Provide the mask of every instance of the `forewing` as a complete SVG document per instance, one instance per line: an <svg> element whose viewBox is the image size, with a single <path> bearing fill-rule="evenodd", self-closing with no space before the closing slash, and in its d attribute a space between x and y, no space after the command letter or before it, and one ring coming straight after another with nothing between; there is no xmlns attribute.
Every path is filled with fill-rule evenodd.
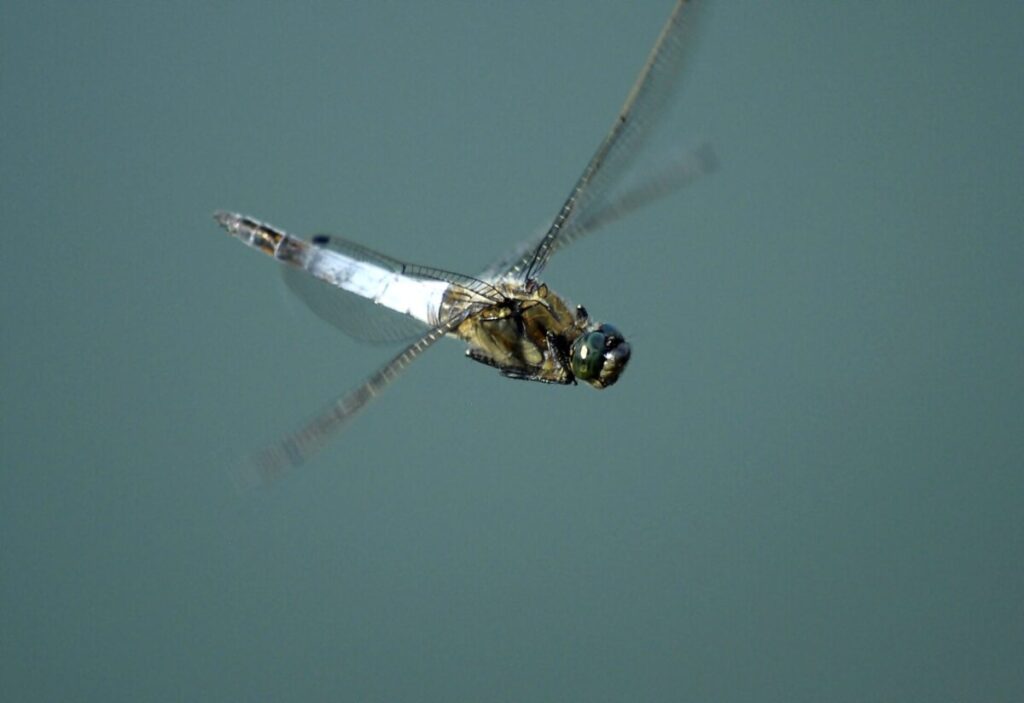
<svg viewBox="0 0 1024 703"><path fill-rule="evenodd" d="M685 187L701 177L712 173L717 167L717 158L710 144L705 144L692 151L668 155L648 171L623 183L622 187L612 196L594 201L585 214L577 217L569 228L564 228L552 247L551 253L593 232ZM508 254L492 262L479 276L486 280L501 276L532 258L534 252L547 235L547 230L542 228L531 237L522 242Z"/></svg>
<svg viewBox="0 0 1024 703"><path fill-rule="evenodd" d="M552 254L567 243L594 229L585 225L593 220L595 212L607 211L608 203L615 200L613 192L631 166L663 114L683 64L690 6L694 4L693 0L679 0L658 38L613 125L580 177L554 220L536 247L525 254L508 268L508 272L526 281L533 281L543 269Z"/></svg>

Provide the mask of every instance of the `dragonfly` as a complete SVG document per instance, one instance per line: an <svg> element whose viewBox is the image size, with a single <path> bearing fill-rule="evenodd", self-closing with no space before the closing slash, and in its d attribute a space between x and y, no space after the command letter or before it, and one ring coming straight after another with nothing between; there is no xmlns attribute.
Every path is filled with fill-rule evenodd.
<svg viewBox="0 0 1024 703"><path fill-rule="evenodd" d="M693 0L677 0L613 124L548 227L476 276L404 262L335 235L318 234L307 240L246 215L218 210L213 218L232 236L283 264L285 283L315 314L354 337L373 342L406 340L408 345L361 384L338 399L308 423L260 452L252 462L257 483L266 483L305 461L440 338L453 337L465 342L467 358L493 368L506 378L562 385L585 384L600 390L616 384L630 360L631 346L615 326L594 320L583 306L570 304L539 278L553 254L586 235L715 169L715 155L708 144L668 160L662 168L623 192L622 183L634 159L665 112L683 62Z"/></svg>

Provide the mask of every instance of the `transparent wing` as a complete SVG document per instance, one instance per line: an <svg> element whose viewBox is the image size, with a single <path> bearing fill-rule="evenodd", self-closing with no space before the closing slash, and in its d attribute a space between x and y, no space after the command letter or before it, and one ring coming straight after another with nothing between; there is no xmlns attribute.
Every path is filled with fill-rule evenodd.
<svg viewBox="0 0 1024 703"><path fill-rule="evenodd" d="M359 386L346 394L325 409L303 427L262 450L244 466L237 477L242 487L252 487L268 484L304 463L374 398L378 395L418 357L427 349L457 326L465 314L429 330L388 362Z"/></svg>
<svg viewBox="0 0 1024 703"><path fill-rule="evenodd" d="M706 144L696 150L674 158L667 164L651 173L644 179L612 199L597 199L590 202L591 207L580 211L570 227L564 229L552 245L549 255L582 237L682 188L703 176L712 173L717 167L717 158L710 145Z"/></svg>
<svg viewBox="0 0 1024 703"><path fill-rule="evenodd" d="M416 339L430 329L428 325L416 319L379 305L364 297L347 291L310 275L307 271L294 267L282 267L282 276L289 289L317 316L356 339L373 343L386 343ZM321 246L346 255L375 263L383 268L398 273L405 267L403 263L341 238L327 235L316 235L311 239L315 246Z"/></svg>
<svg viewBox="0 0 1024 703"><path fill-rule="evenodd" d="M551 253L676 191L683 188L701 177L714 172L717 168L717 156L710 144L704 144L695 150L669 156L641 177L623 184L621 193L605 199L593 201L585 217L576 218L572 226L563 230L553 245ZM547 229L541 229L536 235L523 241L510 253L491 263L478 277L488 280L504 275L526 259L532 258L533 253L547 235Z"/></svg>
<svg viewBox="0 0 1024 703"><path fill-rule="evenodd" d="M507 272L527 282L533 282L543 269L551 255L568 242L593 229L580 225L593 220L595 212L606 211L610 193L629 169L638 153L662 115L674 87L684 59L684 38L689 24L685 11L693 0L678 0L612 127L590 161L554 220L536 248L511 265Z"/></svg>
<svg viewBox="0 0 1024 703"><path fill-rule="evenodd" d="M288 288L320 318L356 339L373 343L387 343L417 339L431 328L424 322L377 304L372 300L333 285L311 275L305 269L294 267L283 267L282 275ZM453 289L452 296L465 300L497 301L501 295L484 281L443 270L405 263L338 236L320 234L311 238L312 244L401 275L449 282Z"/></svg>

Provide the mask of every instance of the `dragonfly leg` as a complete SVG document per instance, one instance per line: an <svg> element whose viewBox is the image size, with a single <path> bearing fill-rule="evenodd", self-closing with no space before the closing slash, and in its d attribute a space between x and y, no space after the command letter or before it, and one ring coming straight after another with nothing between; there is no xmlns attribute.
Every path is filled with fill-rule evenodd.
<svg viewBox="0 0 1024 703"><path fill-rule="evenodd" d="M575 379L554 379L544 375L533 369L504 364L476 349L467 349L465 353L468 358L483 364L497 369L502 376L510 379L532 381L550 384L567 385L571 383L575 383Z"/></svg>
<svg viewBox="0 0 1024 703"><path fill-rule="evenodd" d="M464 354L472 360L494 368L502 369L507 368L492 357L476 349L467 349Z"/></svg>
<svg viewBox="0 0 1024 703"><path fill-rule="evenodd" d="M559 379L553 378L536 373L531 373L528 371L517 367L499 368L499 370L502 376L508 378L516 380L521 380L538 382L548 384L564 385L575 384L575 379Z"/></svg>
<svg viewBox="0 0 1024 703"><path fill-rule="evenodd" d="M559 365L565 375L566 380L563 382L567 385L569 384L576 385L577 383L574 374L571 369L568 349L563 338L557 335L553 331L548 330L545 335L549 352Z"/></svg>

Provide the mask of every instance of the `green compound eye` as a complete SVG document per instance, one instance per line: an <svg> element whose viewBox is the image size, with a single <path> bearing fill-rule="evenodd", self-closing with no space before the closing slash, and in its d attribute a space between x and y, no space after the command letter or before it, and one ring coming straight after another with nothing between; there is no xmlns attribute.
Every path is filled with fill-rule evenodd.
<svg viewBox="0 0 1024 703"><path fill-rule="evenodd" d="M571 370L578 380L584 381L598 388L604 388L614 383L624 368L630 357L630 348L616 328L610 325L603 324L590 331L580 334L572 345L570 364Z"/></svg>
<svg viewBox="0 0 1024 703"><path fill-rule="evenodd" d="M587 381L598 377L603 362L602 353L604 348L605 336L597 331L581 334L572 348L571 367L573 372L577 379Z"/></svg>

